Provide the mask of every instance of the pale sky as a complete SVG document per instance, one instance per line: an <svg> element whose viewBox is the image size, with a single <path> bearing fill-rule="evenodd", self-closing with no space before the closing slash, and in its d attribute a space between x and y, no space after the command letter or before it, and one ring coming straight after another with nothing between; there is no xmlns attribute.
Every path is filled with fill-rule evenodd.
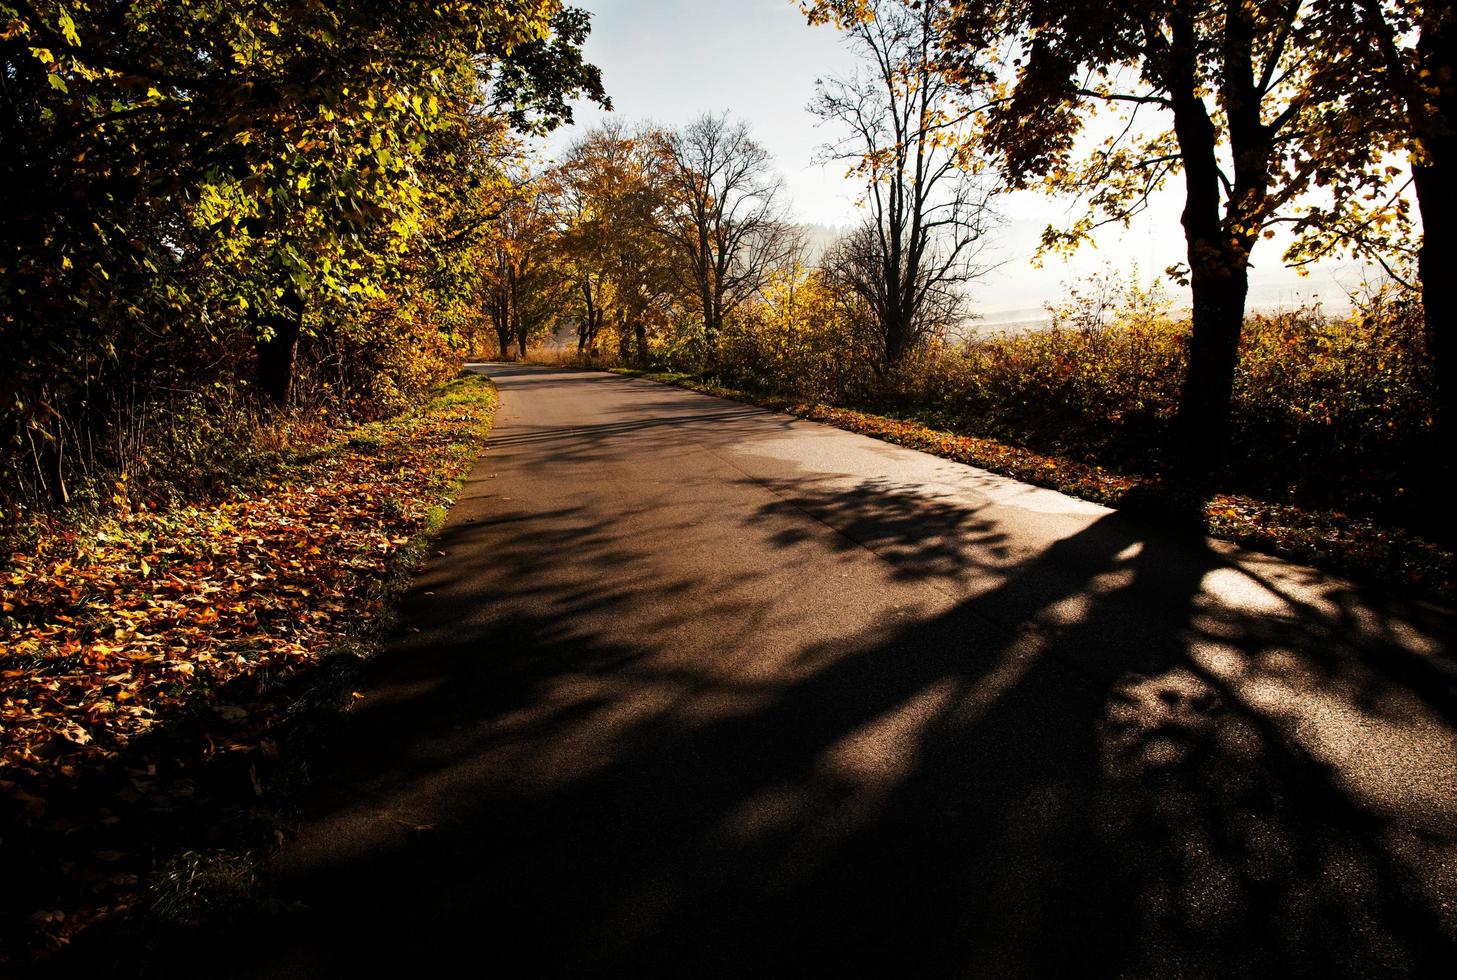
<svg viewBox="0 0 1457 980"><path fill-rule="evenodd" d="M749 122L755 138L772 153L790 196L795 221L846 227L856 221L855 185L843 179L840 167L815 164L816 150L834 135L806 110L819 77L846 73L856 62L835 29L808 26L795 0L568 0L593 12L593 29L585 48L587 59L601 67L616 119L678 125L706 112L727 112ZM1104 229L1093 247L1085 247L1069 262L1054 257L1035 268L1031 258L1043 227L1080 213L1078 202L1024 193L1005 197L997 207L1005 218L989 244L990 256L1002 264L972 288L973 305L989 322L1035 318L1044 304L1064 298L1067 285L1104 268L1127 274L1136 266L1144 283L1185 257L1177 189L1169 190L1128 229ZM1360 269L1351 263L1325 267L1305 279L1279 265L1280 243L1274 240L1257 246L1251 277L1251 306L1293 306L1316 295L1332 310L1346 306L1344 290L1360 283ZM554 155L606 114L591 105L577 108L577 124L552 135L546 150ZM1183 292L1165 280L1176 300Z"/></svg>

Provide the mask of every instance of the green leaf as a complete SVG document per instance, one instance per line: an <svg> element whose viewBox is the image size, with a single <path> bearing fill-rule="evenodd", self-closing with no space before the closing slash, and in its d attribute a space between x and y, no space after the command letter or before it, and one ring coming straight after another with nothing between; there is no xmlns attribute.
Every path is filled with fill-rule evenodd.
<svg viewBox="0 0 1457 980"><path fill-rule="evenodd" d="M58 24L63 36L72 47L80 47L80 41L74 21L69 12L63 6L58 13Z"/></svg>

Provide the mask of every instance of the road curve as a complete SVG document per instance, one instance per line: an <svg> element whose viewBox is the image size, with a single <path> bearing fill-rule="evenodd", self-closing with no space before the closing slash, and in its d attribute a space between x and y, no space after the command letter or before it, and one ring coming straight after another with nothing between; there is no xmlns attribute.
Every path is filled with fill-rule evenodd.
<svg viewBox="0 0 1457 980"><path fill-rule="evenodd" d="M400 637L372 667L369 685L308 800L305 824L276 867L278 893L298 910L267 930L252 929L232 976L459 975L610 977L805 976L1437 976L1457 962L1457 702L1449 614L971 468L757 408L602 373L490 364L502 396L497 425L406 605Z"/></svg>

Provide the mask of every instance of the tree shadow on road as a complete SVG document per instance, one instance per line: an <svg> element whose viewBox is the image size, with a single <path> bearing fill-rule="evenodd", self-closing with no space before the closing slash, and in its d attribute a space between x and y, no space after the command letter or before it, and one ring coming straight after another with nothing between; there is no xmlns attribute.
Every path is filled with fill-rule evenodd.
<svg viewBox="0 0 1457 980"><path fill-rule="evenodd" d="M1210 598L1210 576L1244 574L1203 542L1111 513L1027 560L989 562L975 595L910 623L889 619L857 636L806 642L793 662L733 672L678 657L650 634L576 629L580 615L608 613L630 623L692 620L694 609L660 609L683 583L664 579L605 527L567 515L507 538L480 524L449 529L443 550L489 556L492 591L427 602L422 592L447 589L462 571L426 573L400 642L376 667L374 692L349 722L341 751L313 798L311 825L279 866L280 893L303 904L296 917L240 941L230 976L335 975L392 970L419 975L518 971L535 976L722 976L818 974L937 976L1424 976L1454 961L1453 931L1410 866L1413 855L1449 853L1457 834L1441 819L1410 832L1301 741L1292 702L1329 699L1354 713L1346 723L1424 724L1450 692L1426 686L1417 698L1361 696L1415 657L1405 636L1369 623L1362 629L1268 589L1268 609L1243 613ZM980 520L947 504L936 533L922 536L892 487L803 488L791 506L819 513L908 573L953 572L947 538ZM541 578L552 535L570 554L579 588ZM1333 605L1381 619L1354 596ZM753 658L751 635L723 655Z"/></svg>
<svg viewBox="0 0 1457 980"><path fill-rule="evenodd" d="M1005 565L1010 553L1005 534L987 521L986 517L960 500L928 497L920 488L900 485L888 480L862 480L847 488L842 481L806 479L782 480L761 484L775 494L775 499L744 520L749 526L769 517L800 512L833 529L839 537L831 539L831 546L841 551L862 548L875 553L893 567L896 580L913 581L929 578L956 578L967 572ZM774 544L785 547L806 540L811 533L801 526L788 525L773 537Z"/></svg>

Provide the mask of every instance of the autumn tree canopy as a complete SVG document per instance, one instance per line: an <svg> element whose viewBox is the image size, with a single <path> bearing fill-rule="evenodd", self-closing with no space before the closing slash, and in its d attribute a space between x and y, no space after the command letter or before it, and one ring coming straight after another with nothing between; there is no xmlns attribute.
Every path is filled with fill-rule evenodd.
<svg viewBox="0 0 1457 980"><path fill-rule="evenodd" d="M262 8L220 2L1 4L0 149L0 283L5 439L24 450L59 497L75 460L67 442L100 422L82 418L78 392L117 370L136 372L177 356L173 342L207 363L236 339L256 343L250 373L266 403L281 405L292 399L298 343L321 311L406 295L393 287L403 274L445 284L434 272L467 246L501 179L494 161L511 152L512 135L545 131L568 119L573 97L604 98L598 72L580 57L588 17L554 0L401 4L292 2Z"/></svg>
<svg viewBox="0 0 1457 980"><path fill-rule="evenodd" d="M996 85L1001 93L985 107L979 139L1000 156L1011 185L1084 191L1090 208L1068 228L1049 230L1046 245L1075 245L1103 222L1127 222L1169 179L1183 182L1186 261L1176 274L1186 277L1192 290L1193 317L1188 372L1180 409L1192 466L1217 469L1228 447L1230 399L1248 288L1248 270L1255 245L1274 223L1293 219L1304 195L1319 184L1345 186L1359 181L1380 151L1354 125L1346 92L1357 59L1349 46L1319 43L1319 4L1206 0L1108 5L1027 0L1005 4L956 0L947 6L946 72L972 95ZM1083 153L1083 134L1095 108L1120 108L1125 120L1091 152Z"/></svg>
<svg viewBox="0 0 1457 980"><path fill-rule="evenodd" d="M1435 366L1444 457L1457 460L1457 285L1450 271L1457 265L1457 126L1457 13L1451 3L1408 0L1341 0L1320 7L1318 44L1348 49L1358 61L1346 79L1345 98L1352 107L1354 137L1388 154L1370 161L1359 179L1331 180L1333 199L1330 210L1318 213L1295 250L1296 259L1307 260L1341 247L1381 260L1407 239L1410 230L1403 192L1409 181L1420 213L1420 242L1417 248L1417 271L1422 295L1427 341ZM1391 160L1391 155L1407 160L1409 179Z"/></svg>

